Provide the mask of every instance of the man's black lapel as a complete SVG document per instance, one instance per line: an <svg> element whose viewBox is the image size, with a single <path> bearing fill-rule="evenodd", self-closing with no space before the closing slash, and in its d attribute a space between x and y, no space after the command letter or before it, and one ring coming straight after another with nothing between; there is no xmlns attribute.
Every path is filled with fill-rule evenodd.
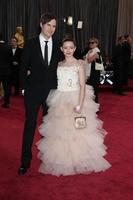
<svg viewBox="0 0 133 200"><path fill-rule="evenodd" d="M35 40L35 44L37 48L37 52L40 58L40 59L44 65L44 61L41 49L39 37L38 36Z"/></svg>

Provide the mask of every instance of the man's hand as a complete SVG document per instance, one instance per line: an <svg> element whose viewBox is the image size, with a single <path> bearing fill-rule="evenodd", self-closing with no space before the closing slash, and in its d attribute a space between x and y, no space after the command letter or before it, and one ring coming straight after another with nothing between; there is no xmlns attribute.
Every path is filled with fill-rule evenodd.
<svg viewBox="0 0 133 200"><path fill-rule="evenodd" d="M13 64L15 66L19 65L18 64L18 62L14 61Z"/></svg>
<svg viewBox="0 0 133 200"><path fill-rule="evenodd" d="M24 91L24 88L21 92L22 96L24 96L25 89Z"/></svg>

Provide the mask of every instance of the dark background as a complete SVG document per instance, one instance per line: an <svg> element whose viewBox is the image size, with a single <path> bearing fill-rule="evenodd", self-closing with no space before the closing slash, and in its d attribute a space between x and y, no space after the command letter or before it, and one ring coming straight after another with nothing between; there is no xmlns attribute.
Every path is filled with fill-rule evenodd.
<svg viewBox="0 0 133 200"><path fill-rule="evenodd" d="M5 38L5 40L9 42L11 37L13 36L16 30L16 26L22 26L24 31L24 36L26 40L37 35L39 28L39 20L42 13L46 11L50 11L56 15L58 20L58 24L57 28L56 35L60 40L65 33L72 33L76 40L78 48L82 50L86 47L86 43L90 37L94 36L98 38L100 42L100 47L104 54L105 53L111 55L113 50L114 45L116 40L118 9L119 0L0 0L0 32L2 32ZM69 26L64 22L64 18L69 16L73 16L73 25ZM83 21L83 29L77 29L77 24L79 20Z"/></svg>

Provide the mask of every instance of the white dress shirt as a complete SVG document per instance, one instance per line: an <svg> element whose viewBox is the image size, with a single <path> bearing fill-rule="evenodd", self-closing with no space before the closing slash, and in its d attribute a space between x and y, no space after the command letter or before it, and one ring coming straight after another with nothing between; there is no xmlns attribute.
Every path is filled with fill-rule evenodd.
<svg viewBox="0 0 133 200"><path fill-rule="evenodd" d="M52 41L52 37L48 38L50 39L45 39L43 35L40 33L39 37L41 49L43 58L44 58L44 53L45 45L45 41L48 41L47 46L48 44L48 64L49 66L50 62L52 54L52 48L53 44Z"/></svg>
<svg viewBox="0 0 133 200"><path fill-rule="evenodd" d="M17 48L12 48L12 52L14 56L15 55L16 49Z"/></svg>

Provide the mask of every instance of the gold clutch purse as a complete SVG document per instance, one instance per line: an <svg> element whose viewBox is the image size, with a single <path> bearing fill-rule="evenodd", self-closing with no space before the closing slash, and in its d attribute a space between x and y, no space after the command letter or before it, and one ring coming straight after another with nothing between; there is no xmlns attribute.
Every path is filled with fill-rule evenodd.
<svg viewBox="0 0 133 200"><path fill-rule="evenodd" d="M104 68L103 63L95 63L95 70L102 70L100 71L104 70Z"/></svg>
<svg viewBox="0 0 133 200"><path fill-rule="evenodd" d="M95 62L95 70L100 70L100 71L104 70L103 59L102 61L102 56L100 56L101 63L99 63Z"/></svg>
<svg viewBox="0 0 133 200"><path fill-rule="evenodd" d="M87 126L86 117L84 116L78 116L80 117L75 117L75 128L77 129L81 129L86 127Z"/></svg>

